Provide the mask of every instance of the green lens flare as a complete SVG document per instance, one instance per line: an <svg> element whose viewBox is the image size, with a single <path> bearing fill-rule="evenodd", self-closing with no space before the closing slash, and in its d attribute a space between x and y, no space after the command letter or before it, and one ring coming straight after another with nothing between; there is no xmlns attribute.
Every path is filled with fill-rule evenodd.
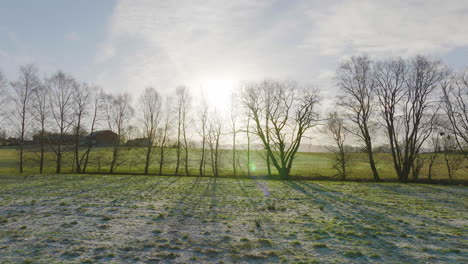
<svg viewBox="0 0 468 264"><path fill-rule="evenodd" d="M255 172L256 168L256 165L254 163L250 163L249 167L250 165L250 170L253 172Z"/></svg>

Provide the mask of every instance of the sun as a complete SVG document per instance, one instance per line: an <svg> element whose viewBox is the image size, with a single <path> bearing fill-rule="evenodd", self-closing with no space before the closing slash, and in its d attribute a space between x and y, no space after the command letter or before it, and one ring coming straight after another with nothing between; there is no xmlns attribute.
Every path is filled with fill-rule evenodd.
<svg viewBox="0 0 468 264"><path fill-rule="evenodd" d="M236 86L236 81L228 79L207 79L201 82L202 95L206 100L208 104L215 108L219 110L226 110L230 105L232 92Z"/></svg>

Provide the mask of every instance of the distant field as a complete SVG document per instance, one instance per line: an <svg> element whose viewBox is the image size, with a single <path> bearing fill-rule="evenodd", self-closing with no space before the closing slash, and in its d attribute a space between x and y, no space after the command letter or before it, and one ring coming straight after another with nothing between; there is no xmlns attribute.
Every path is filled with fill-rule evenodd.
<svg viewBox="0 0 468 264"><path fill-rule="evenodd" d="M292 175L304 177L332 177L336 175L336 171L332 167L333 161L331 153L298 153L293 166ZM116 171L122 173L142 173L144 169L144 148L136 148L122 147L121 157L119 161L120 164ZM372 179L372 174L368 164L366 153L353 153L349 179ZM109 148L95 148L91 154L88 172L108 172L111 157L111 152ZM0 174L17 174L17 151L12 148L0 148ZM390 154L377 153L376 157L378 170L382 179L397 179ZM251 165L253 176L267 175L266 163L262 151L252 151ZM26 154L25 173L38 173L38 153L29 149ZM221 174L228 176L233 175L232 164L232 152L228 150L223 150ZM433 169L433 179L448 179L443 156L439 155ZM199 158L199 150L194 149L189 151L190 167L190 174L198 175ZM173 149L167 156L163 174L172 175L175 169L175 153ZM247 174L246 155L245 151L238 151L238 161L237 172L239 176ZM465 161L461 169L455 173L455 180L468 180L468 161ZM73 156L72 152L67 152L64 157L63 173L71 173ZM55 173L54 155L48 152L45 173ZM158 161L156 156L150 166L150 173L158 173ZM427 161L421 172L421 178L427 178L428 167ZM210 166L207 164L207 174L211 173ZM275 173L273 166L271 171ZM182 168L181 173L185 173Z"/></svg>
<svg viewBox="0 0 468 264"><path fill-rule="evenodd" d="M126 263L370 263L468 263L468 228L468 191L467 187L414 184L293 181L219 179L192 177L68 175L20 176L0 176L0 263L98 263L103 262Z"/></svg>

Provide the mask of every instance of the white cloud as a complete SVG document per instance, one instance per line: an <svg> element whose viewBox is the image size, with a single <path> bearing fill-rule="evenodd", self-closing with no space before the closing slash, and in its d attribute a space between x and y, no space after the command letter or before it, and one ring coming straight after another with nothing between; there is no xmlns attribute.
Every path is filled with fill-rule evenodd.
<svg viewBox="0 0 468 264"><path fill-rule="evenodd" d="M372 56L407 55L422 53L440 56L454 48L468 45L468 7L465 1L440 1L430 0L396 1L350 0L325 2L304 0L290 1L211 0L205 1L141 1L119 0L115 9L108 31L108 36L96 55L97 68L102 69L98 80L104 87L137 92L150 85L163 89L171 89L182 83L196 88L206 79L230 79L239 80L260 79L265 77L290 78L309 83L316 83L333 91L332 77L337 63L343 56L358 53L366 53Z"/></svg>
<svg viewBox="0 0 468 264"><path fill-rule="evenodd" d="M412 55L419 53L441 54L453 48L468 45L468 31L466 26L468 22L468 6L466 1L441 1L433 0L423 1L419 0L407 1L403 0L395 1L378 1L366 0L364 1L342 1L323 10L310 10L307 15L315 26L314 31L304 42L304 46L326 55L331 54L337 55L351 52L366 53L378 55L396 54L401 55Z"/></svg>

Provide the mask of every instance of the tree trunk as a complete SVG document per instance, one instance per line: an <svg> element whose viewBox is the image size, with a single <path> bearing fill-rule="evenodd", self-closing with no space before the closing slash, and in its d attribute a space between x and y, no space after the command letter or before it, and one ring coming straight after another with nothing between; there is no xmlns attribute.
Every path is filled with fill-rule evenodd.
<svg viewBox="0 0 468 264"><path fill-rule="evenodd" d="M76 169L77 173L81 173L81 167L79 155L79 135L80 123L78 123L78 125L75 137L75 159Z"/></svg>
<svg viewBox="0 0 468 264"><path fill-rule="evenodd" d="M202 146L201 153L201 160L199 166L199 174L200 176L204 176L204 169L203 171L205 160L205 136L203 132Z"/></svg>
<svg viewBox="0 0 468 264"><path fill-rule="evenodd" d="M237 175L236 170L236 135L234 131L233 140L233 154L232 159L233 171L233 175L235 176Z"/></svg>
<svg viewBox="0 0 468 264"><path fill-rule="evenodd" d="M366 145L369 162L372 172L374 181L380 181L379 175L377 170L374 158L372 146L370 137L368 134L366 137Z"/></svg>
<svg viewBox="0 0 468 264"><path fill-rule="evenodd" d="M268 177L271 177L271 168L270 157L267 152L267 167Z"/></svg>
<svg viewBox="0 0 468 264"><path fill-rule="evenodd" d="M184 145L185 145L184 149L185 153L184 162L185 172L188 177L190 175L189 170L189 152L187 139L185 133L185 126L184 129Z"/></svg>
<svg viewBox="0 0 468 264"><path fill-rule="evenodd" d="M163 142L161 146L160 149L160 154L159 169L159 175L162 175L162 171L164 162L164 147L163 143L164 144Z"/></svg>
<svg viewBox="0 0 468 264"><path fill-rule="evenodd" d="M432 169L435 162L436 156L435 154L433 157L432 156L429 164L428 173L428 180L431 181L432 179Z"/></svg>
<svg viewBox="0 0 468 264"><path fill-rule="evenodd" d="M58 151L56 155L56 173L61 173L61 167L62 157L61 146L59 146L58 149Z"/></svg>
<svg viewBox="0 0 468 264"><path fill-rule="evenodd" d="M43 173L44 163L44 154L45 150L44 145L45 145L44 140L44 127L42 127L41 131L41 135L40 152L40 164L39 173L41 174Z"/></svg>
<svg viewBox="0 0 468 264"><path fill-rule="evenodd" d="M144 172L146 174L150 173L149 172L149 168L151 156L152 148L152 142L149 142L149 145L147 149L146 156Z"/></svg>
<svg viewBox="0 0 468 264"><path fill-rule="evenodd" d="M117 147L114 147L112 159L110 166L110 168L109 172L112 173L114 172L117 159L119 150L119 146L115 146ZM119 138L118 140L120 140Z"/></svg>
<svg viewBox="0 0 468 264"><path fill-rule="evenodd" d="M23 144L20 144L20 156L19 169L19 173L23 173L23 152L24 152L23 148Z"/></svg>
<svg viewBox="0 0 468 264"><path fill-rule="evenodd" d="M175 175L178 175L179 171L180 162L181 150L181 146L180 142L178 142L176 152L176 162Z"/></svg>

